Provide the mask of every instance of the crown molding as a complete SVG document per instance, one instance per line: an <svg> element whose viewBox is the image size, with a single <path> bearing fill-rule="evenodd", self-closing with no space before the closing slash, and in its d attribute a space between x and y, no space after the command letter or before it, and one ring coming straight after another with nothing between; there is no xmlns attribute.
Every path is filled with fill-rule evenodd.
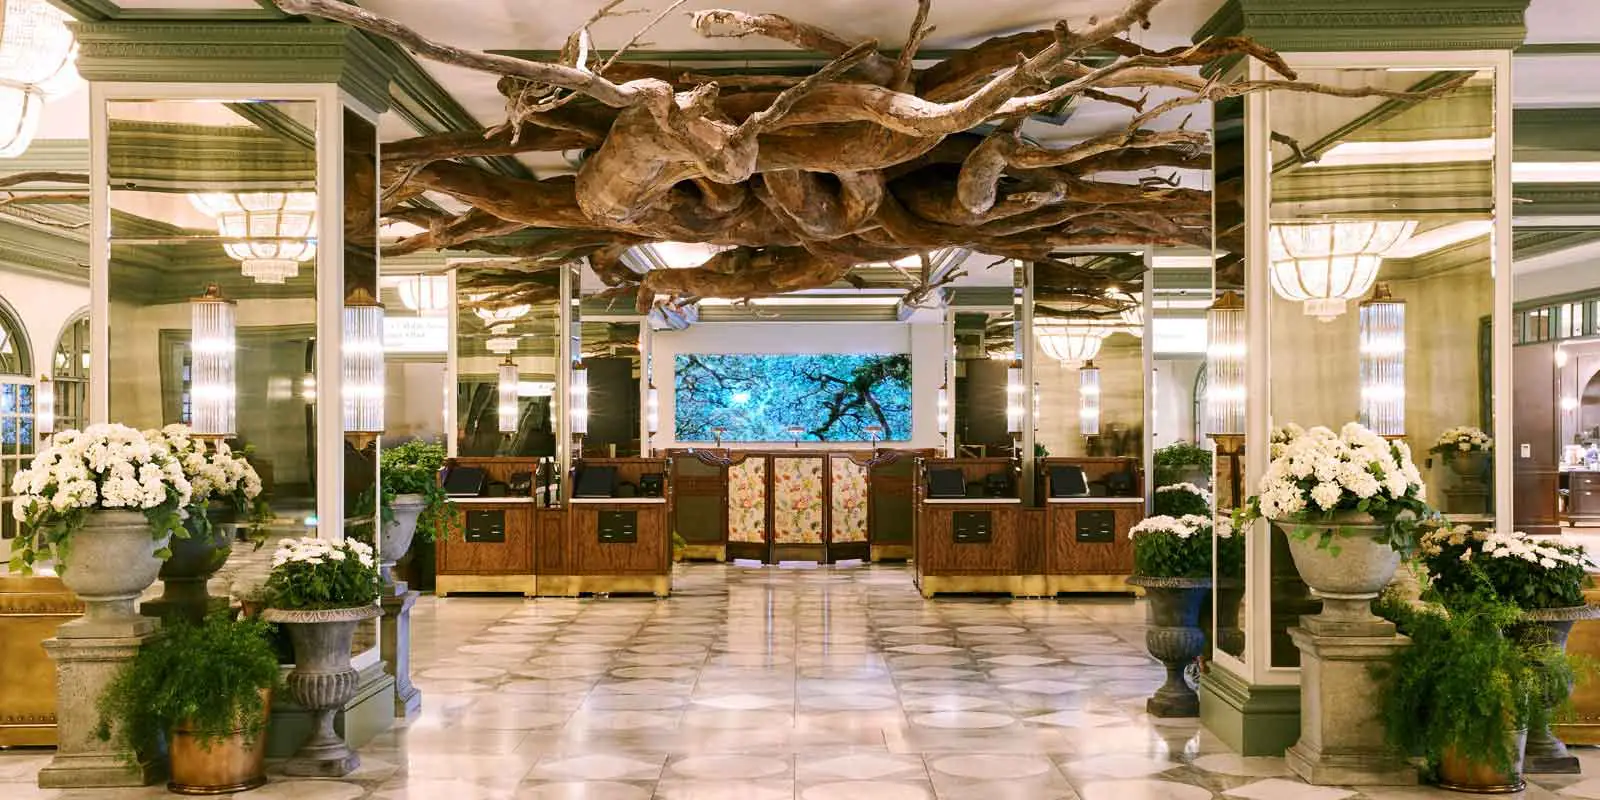
<svg viewBox="0 0 1600 800"><path fill-rule="evenodd" d="M1521 46L1527 34L1524 16L1529 0L1309 0L1229 0L1193 35L1196 42L1215 36L1245 35L1281 52L1477 50L1514 49Z"/></svg>

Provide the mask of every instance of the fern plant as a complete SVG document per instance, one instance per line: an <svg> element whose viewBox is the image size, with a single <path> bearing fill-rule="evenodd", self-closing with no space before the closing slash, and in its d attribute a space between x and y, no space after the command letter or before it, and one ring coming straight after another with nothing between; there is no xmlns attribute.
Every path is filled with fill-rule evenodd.
<svg viewBox="0 0 1600 800"><path fill-rule="evenodd" d="M192 734L203 748L209 749L220 740L241 732L248 744L264 731L268 710L260 691L278 688L280 677L278 659L269 638L271 625L250 619L234 621L228 612L218 612L199 625L178 621L142 647L133 660L124 666L98 701L99 724L97 733L102 740L115 740L121 750L137 757L159 752L161 740L179 726Z"/></svg>
<svg viewBox="0 0 1600 800"><path fill-rule="evenodd" d="M439 485L438 476L447 455L442 444L414 440L383 451L379 461L382 487L382 524L386 527L394 522L392 506L396 496L402 494L415 494L423 497L423 507L417 518L416 534L426 541L434 541L447 535L456 517L454 504L450 503L443 487Z"/></svg>

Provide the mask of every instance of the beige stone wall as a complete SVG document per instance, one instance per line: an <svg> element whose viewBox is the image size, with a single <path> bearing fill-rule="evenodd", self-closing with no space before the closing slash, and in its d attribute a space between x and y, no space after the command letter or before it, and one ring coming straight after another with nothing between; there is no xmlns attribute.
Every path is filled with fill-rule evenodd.
<svg viewBox="0 0 1600 800"><path fill-rule="evenodd" d="M1035 347L1034 378L1039 395L1039 418L1036 442L1044 445L1052 456L1086 456L1085 441L1079 429L1079 376L1076 370L1068 369ZM1114 425L1128 430L1144 428L1142 340L1119 332L1104 341L1100 355L1093 360L1100 369L1102 407L1101 418L1101 433L1109 433Z"/></svg>

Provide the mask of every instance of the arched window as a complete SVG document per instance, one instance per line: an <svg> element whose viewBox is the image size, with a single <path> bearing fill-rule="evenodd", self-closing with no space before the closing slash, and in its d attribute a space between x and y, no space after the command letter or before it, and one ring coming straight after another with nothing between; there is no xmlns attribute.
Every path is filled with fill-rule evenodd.
<svg viewBox="0 0 1600 800"><path fill-rule="evenodd" d="M32 459L35 447L34 399L35 383L32 369L31 346L19 318L4 300L0 298L0 508L6 513L0 513L0 539L15 536L17 524L11 512L10 489L14 475Z"/></svg>
<svg viewBox="0 0 1600 800"><path fill-rule="evenodd" d="M55 384L55 430L81 429L88 424L89 341L90 331L88 315L86 309L77 315L63 328L53 356L52 379Z"/></svg>

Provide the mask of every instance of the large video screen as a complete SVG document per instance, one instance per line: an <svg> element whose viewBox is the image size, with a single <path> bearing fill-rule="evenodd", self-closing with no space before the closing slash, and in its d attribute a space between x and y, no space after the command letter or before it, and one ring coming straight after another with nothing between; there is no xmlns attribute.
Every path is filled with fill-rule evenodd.
<svg viewBox="0 0 1600 800"><path fill-rule="evenodd" d="M795 439L797 425L801 441L868 441L874 437L868 426L881 426L875 437L881 441L907 441L911 434L911 360L908 354L825 354L803 355L731 354L679 354L675 362L675 427L677 440L689 442L714 441L721 427L720 439L729 442L783 442Z"/></svg>

